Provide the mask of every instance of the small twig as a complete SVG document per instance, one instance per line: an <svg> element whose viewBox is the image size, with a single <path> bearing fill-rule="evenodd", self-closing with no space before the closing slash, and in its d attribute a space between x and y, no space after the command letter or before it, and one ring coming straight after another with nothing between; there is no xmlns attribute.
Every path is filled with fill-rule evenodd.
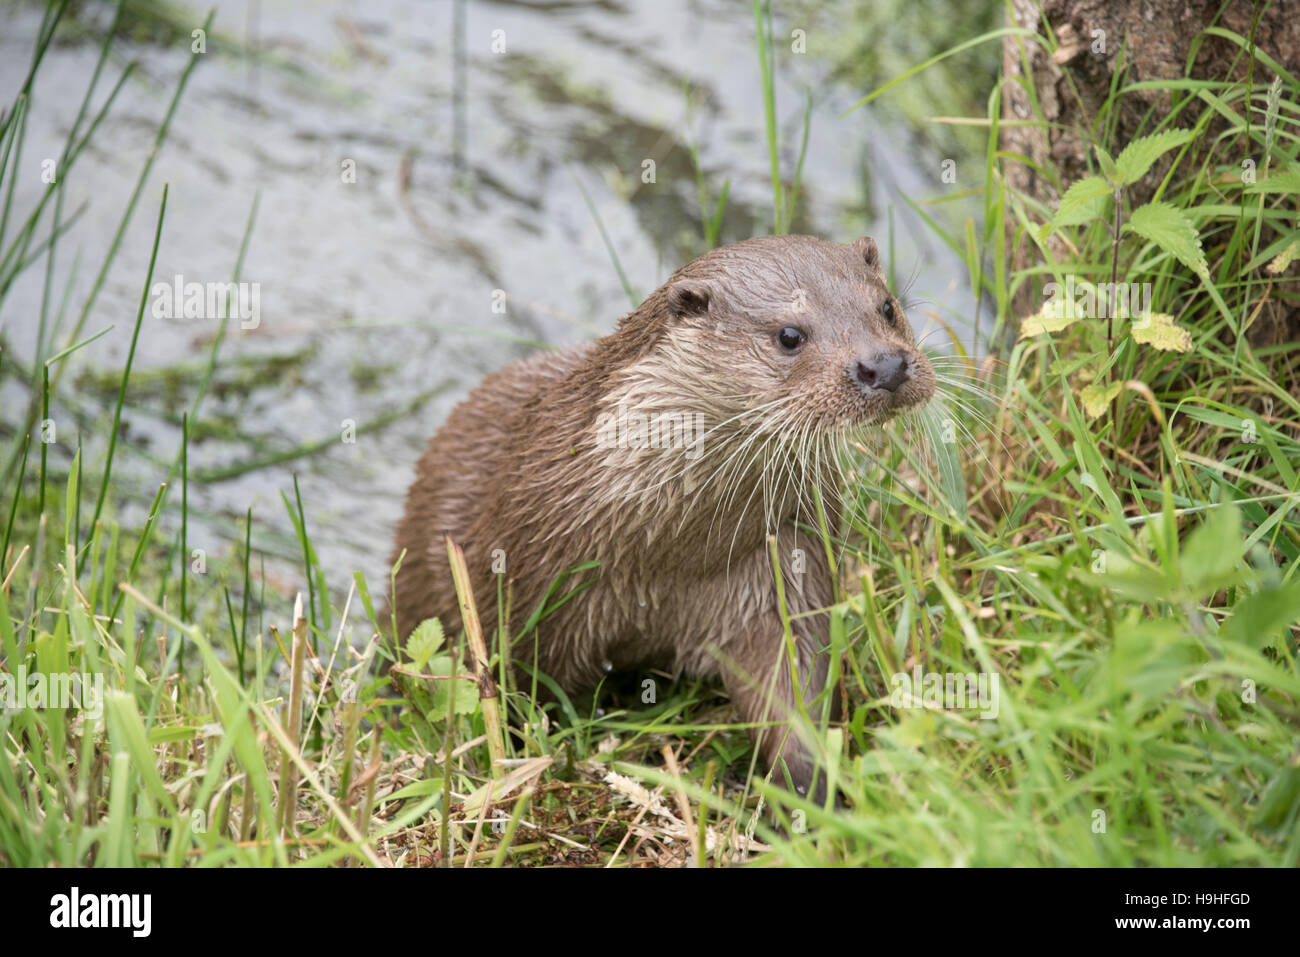
<svg viewBox="0 0 1300 957"><path fill-rule="evenodd" d="M20 563L30 549L30 545L25 544L22 550L14 562L4 580L0 585L0 591L8 591L10 583Z"/></svg>

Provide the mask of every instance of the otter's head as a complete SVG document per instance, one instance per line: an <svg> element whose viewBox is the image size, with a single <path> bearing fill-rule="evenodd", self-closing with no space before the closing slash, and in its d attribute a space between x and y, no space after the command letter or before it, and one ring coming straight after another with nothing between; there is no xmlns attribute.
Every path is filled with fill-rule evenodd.
<svg viewBox="0 0 1300 957"><path fill-rule="evenodd" d="M902 306L887 287L875 242L867 237L845 245L801 235L752 239L716 249L682 267L604 340L596 365L602 373L589 451L606 471L604 480L584 486L584 493L616 503L624 520L633 507L648 521L667 514L673 521L644 527L648 540L678 535L678 521L698 512L721 529L733 527L738 535L748 518L763 518L749 530L769 531L787 518L814 515L812 488L835 493L834 463L840 450L871 427L926 403L935 392L936 377L929 361L919 350Z"/></svg>
<svg viewBox="0 0 1300 957"><path fill-rule="evenodd" d="M719 248L683 267L664 287L668 317L666 335L714 357L715 390L751 409L756 403L782 413L777 417L790 427L837 434L880 423L926 403L935 391L935 373L918 346L902 306L887 286L876 243L868 236L844 245L806 236L779 236L754 239Z"/></svg>

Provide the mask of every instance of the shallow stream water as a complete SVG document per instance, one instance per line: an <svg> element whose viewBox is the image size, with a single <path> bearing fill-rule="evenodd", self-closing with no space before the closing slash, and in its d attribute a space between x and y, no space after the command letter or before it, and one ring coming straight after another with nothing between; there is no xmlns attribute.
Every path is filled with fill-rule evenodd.
<svg viewBox="0 0 1300 957"><path fill-rule="evenodd" d="M231 321L214 386L203 402L190 449L190 546L228 555L252 506L255 548L265 554L271 588L287 594L302 586L301 557L282 498L298 475L310 533L333 590L345 589L356 568L382 593L392 533L417 456L452 406L486 373L532 350L606 334L632 306L602 237L602 226L635 293L645 295L681 263L704 251L697 182L688 146L697 144L710 205L731 178L721 242L770 232L772 201L752 9L736 0L552 3L373 0L311 3L223 2L140 202L82 334L114 329L73 359L53 415L64 424L54 458L66 464L81 437L90 488L101 468L116 390L143 290L163 183L170 189L154 282L228 282L255 197L259 205L241 278L257 285L259 313L255 329ZM895 267L945 321L959 325L973 312L964 269L898 197L934 195L939 162L869 107L842 115L865 91L831 84L813 33L805 55L790 52L790 24L777 19L776 85L784 172L797 160L805 91L811 91L811 128L795 230L844 241L869 233L885 241L892 206ZM65 218L81 211L55 258L56 305L75 261L65 338L90 290L189 54L189 31L203 22L196 5L192 28L181 14L178 36L118 41L94 102L99 106L128 59L140 64L65 185ZM116 516L137 524L178 451L180 413L191 401L219 323L215 316L158 318L150 305L140 337L113 479ZM94 35L52 45L35 83L15 214L26 212L40 193L40 159L59 155L99 53ZM0 307L0 333L27 366L32 361L45 281L44 257L23 275ZM25 77L41 12L27 3L0 7L0 102L9 105ZM223 478L212 473L320 440L326 446L315 454ZM0 393L5 423L16 423L28 393L9 381ZM169 500L168 534L176 531L179 494ZM644 160L656 161L656 182L642 183ZM506 295L506 313L493 312L494 290ZM934 323L914 312L918 332ZM88 23L104 12L88 4Z"/></svg>

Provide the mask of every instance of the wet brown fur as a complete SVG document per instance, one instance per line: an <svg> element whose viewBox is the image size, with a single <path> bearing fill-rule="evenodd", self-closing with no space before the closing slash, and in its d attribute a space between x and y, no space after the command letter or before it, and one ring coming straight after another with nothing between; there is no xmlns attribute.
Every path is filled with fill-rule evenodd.
<svg viewBox="0 0 1300 957"><path fill-rule="evenodd" d="M789 615L826 609L834 597L823 543L794 524L813 524L811 487L817 484L835 529L838 476L829 453L832 441L926 402L934 390L934 376L880 270L875 243L866 237L846 246L799 235L755 239L719 248L682 267L609 335L592 343L518 361L487 377L451 414L417 465L392 558L405 551L393 599L402 638L423 619L438 616L451 634L461 626L443 538L445 532L464 548L485 635L498 627L493 553L499 548L513 592L512 629L517 633L560 574L582 562L599 561L590 586L540 622L534 636L514 649L514 658L532 661L535 639L540 668L571 694L592 688L607 671L656 668L721 678L743 721L788 719L796 706L766 536L776 534ZM703 412L709 429L698 458L689 461L682 449L610 448L598 440L599 417L621 404L635 411ZM823 689L828 667L828 616L815 614L793 619L800 692L806 702ZM912 378L891 398L866 394L851 378L857 357L893 348L907 354ZM758 739L767 763L783 758L797 788L813 787L813 764L805 742L777 726ZM808 340L797 356L784 355L775 337L790 324L808 329ZM888 298L899 320L892 328L879 311ZM770 704L765 693L776 670L776 692Z"/></svg>

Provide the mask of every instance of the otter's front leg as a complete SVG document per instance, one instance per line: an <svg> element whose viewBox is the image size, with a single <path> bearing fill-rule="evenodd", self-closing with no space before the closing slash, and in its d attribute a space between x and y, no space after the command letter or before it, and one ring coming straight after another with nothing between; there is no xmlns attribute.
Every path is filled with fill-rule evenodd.
<svg viewBox="0 0 1300 957"><path fill-rule="evenodd" d="M828 628L825 614L792 622L795 674L791 675L791 658L779 613L774 612L753 623L722 669L725 687L744 721L758 725L750 731L766 768L776 768L773 779L783 784L784 778L779 766L784 762L796 791L822 805L826 799L825 771L819 771L807 746L796 727L801 714L807 714L816 728L822 713L822 702L816 701L825 688L830 665ZM828 690L831 720L838 720L838 697L832 689Z"/></svg>

